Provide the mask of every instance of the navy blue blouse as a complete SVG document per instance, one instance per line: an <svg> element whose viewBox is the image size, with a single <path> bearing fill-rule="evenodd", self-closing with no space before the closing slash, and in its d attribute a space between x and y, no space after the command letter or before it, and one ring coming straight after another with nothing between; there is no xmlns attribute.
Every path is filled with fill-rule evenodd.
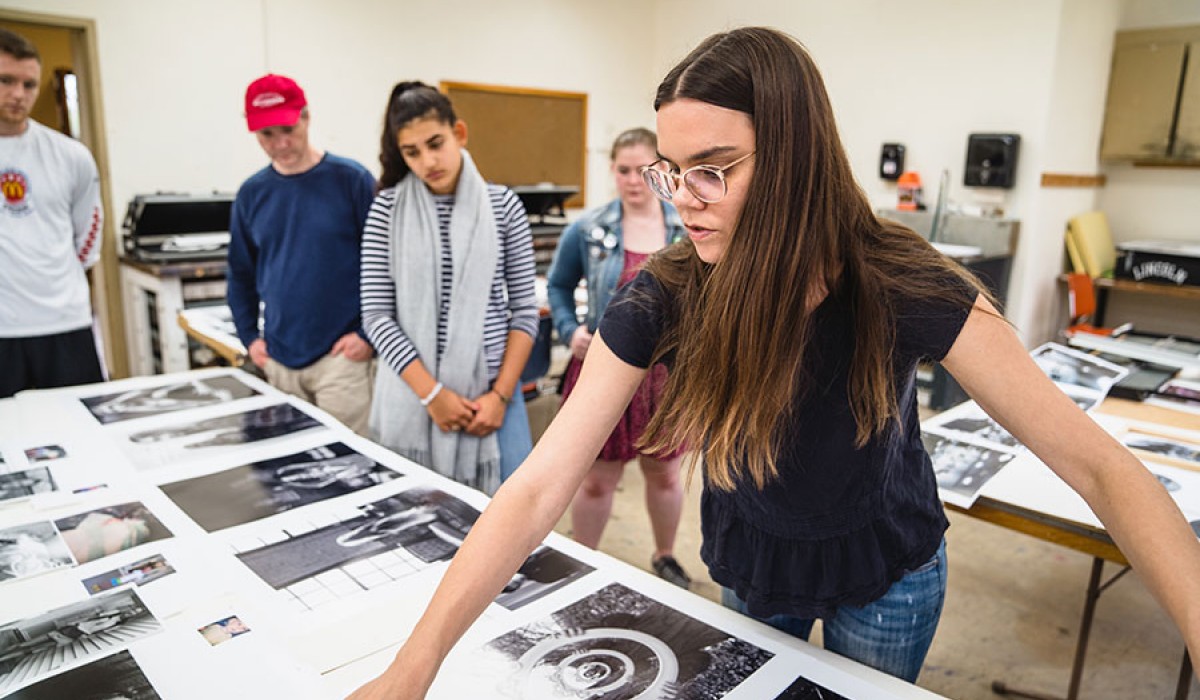
<svg viewBox="0 0 1200 700"><path fill-rule="evenodd" d="M786 613L805 618L828 616L838 605L862 606L882 596L897 579L928 561L938 549L948 523L939 500L932 466L921 442L915 382L917 363L923 358L941 360L953 345L970 311L973 292L964 289L961 304L937 300L894 299L896 338L893 359L901 426L870 440L861 450L855 447L856 426L848 400L849 370L854 347L852 309L845 291L837 288L814 311L810 346L805 361L816 384L795 398L776 462L779 476L759 491L748 478L730 492L711 487L706 478L701 507L703 542L701 554L714 581L735 591L755 617ZM603 339L618 357L635 367L648 367L672 303L655 278L643 271L610 304L599 327ZM949 274L945 285L963 290L965 284Z"/></svg>

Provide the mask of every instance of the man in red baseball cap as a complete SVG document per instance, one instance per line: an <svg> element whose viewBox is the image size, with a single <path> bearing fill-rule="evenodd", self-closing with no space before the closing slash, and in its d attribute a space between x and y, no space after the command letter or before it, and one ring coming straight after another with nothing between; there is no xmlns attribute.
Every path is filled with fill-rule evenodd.
<svg viewBox="0 0 1200 700"><path fill-rule="evenodd" d="M232 211L227 298L239 336L255 365L262 369L271 385L310 401L362 434L366 433L373 384L370 369L374 351L366 339L359 316L359 260L363 225L374 195L375 179L360 163L320 150L309 141L309 110L304 91L292 78L270 73L252 82L246 90L244 106L248 129L253 132L271 163L248 179L238 191Z"/></svg>
<svg viewBox="0 0 1200 700"><path fill-rule="evenodd" d="M254 81L248 86L245 98L245 111L250 132L274 126L291 126L295 124L307 106L307 102L304 92L296 82L288 77L272 74L268 74Z"/></svg>

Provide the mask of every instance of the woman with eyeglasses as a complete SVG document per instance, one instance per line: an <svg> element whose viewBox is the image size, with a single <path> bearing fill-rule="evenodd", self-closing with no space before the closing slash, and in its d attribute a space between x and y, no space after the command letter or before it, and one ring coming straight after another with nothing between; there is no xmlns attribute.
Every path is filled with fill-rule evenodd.
<svg viewBox="0 0 1200 700"><path fill-rule="evenodd" d="M449 97L422 82L396 83L389 97L381 139L381 187L370 208L364 230L361 264L362 317L364 329L384 363L377 373L369 424L371 438L392 450L461 483L491 494L528 455L533 445L519 380L536 338L538 321L534 285L535 270L531 232L522 203L508 187L486 183L466 150L467 124L458 118Z"/></svg>
<svg viewBox="0 0 1200 700"><path fill-rule="evenodd" d="M617 135L610 152L611 170L619 198L591 211L567 227L560 238L548 276L548 294L553 319L559 338L572 350L563 378L562 391L564 403L573 390L596 327L615 291L633 278L649 256L686 235L674 206L655 197L643 178L642 168L657 159L657 139L652 131L638 127ZM683 502L683 490L679 475L683 447L663 452L640 450L636 445L658 404L666 379L666 367L660 363L650 370L600 451L572 502L571 519L574 538L589 547L597 548L612 509L613 497L627 461L638 459L645 481L645 498L656 547L650 565L659 576L683 588L690 587L690 578L675 558L673 550ZM583 279L587 284L587 312L582 324L576 314L575 291Z"/></svg>
<svg viewBox="0 0 1200 700"><path fill-rule="evenodd" d="M920 358L939 360L983 407L1083 497L1184 634L1194 658L1200 647L1200 543L1165 490L1141 463L1087 416L1042 373L977 281L909 229L876 218L852 174L821 77L803 47L775 29L745 28L711 36L668 73L655 95L661 160L645 170L651 188L677 206L689 239L655 256L607 308L573 394L515 478L504 486L468 536L418 625L389 670L358 697L421 697L447 651L556 522L608 432L654 360L663 360L671 369L661 408L649 425L646 443L651 449L703 446L702 555L727 604L803 638L820 617L826 648L899 677L915 681L939 620L945 589L945 518L929 458L920 439L914 372Z"/></svg>

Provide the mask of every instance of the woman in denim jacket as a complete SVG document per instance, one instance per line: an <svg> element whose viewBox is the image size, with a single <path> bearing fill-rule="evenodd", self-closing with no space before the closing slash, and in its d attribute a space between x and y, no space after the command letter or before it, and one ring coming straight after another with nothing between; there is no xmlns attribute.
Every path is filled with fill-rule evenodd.
<svg viewBox="0 0 1200 700"><path fill-rule="evenodd" d="M620 198L587 213L562 233L548 278L548 294L557 335L571 350L572 355L564 376L562 393L564 402L575 384L592 335L614 291L634 276L648 256L686 235L674 206L658 201L645 184L638 168L657 160L657 141L654 132L638 127L624 132L615 139L611 152L611 168ZM640 453L635 444L655 411L666 376L666 368L660 364L647 377L604 446L572 502L572 520L575 539L592 548L597 547L611 511L613 495L627 461L637 458L645 476L647 505L652 525L656 548L651 565L660 577L687 589L690 579L672 555L683 497L679 473L681 451L665 454ZM588 300L586 318L580 323L573 294L583 278L587 284Z"/></svg>

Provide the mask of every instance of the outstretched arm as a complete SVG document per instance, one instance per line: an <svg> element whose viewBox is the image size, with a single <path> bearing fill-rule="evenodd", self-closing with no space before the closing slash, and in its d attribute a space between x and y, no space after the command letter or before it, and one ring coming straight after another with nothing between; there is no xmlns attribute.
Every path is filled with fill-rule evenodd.
<svg viewBox="0 0 1200 700"><path fill-rule="evenodd" d="M350 696L355 700L375 700L424 697L441 663L455 643L507 583L533 549L539 545L568 506L592 462L644 376L646 371L629 365L613 354L598 334L572 394L521 467L502 486L469 533L450 566L420 622L385 674Z"/></svg>
<svg viewBox="0 0 1200 700"><path fill-rule="evenodd" d="M984 410L1005 427L1085 499L1118 546L1181 631L1193 658L1200 654L1200 543L1178 508L1153 475L1131 453L1098 426L1044 375L1004 321L990 313L994 309L983 300L977 302L958 338L942 363Z"/></svg>

